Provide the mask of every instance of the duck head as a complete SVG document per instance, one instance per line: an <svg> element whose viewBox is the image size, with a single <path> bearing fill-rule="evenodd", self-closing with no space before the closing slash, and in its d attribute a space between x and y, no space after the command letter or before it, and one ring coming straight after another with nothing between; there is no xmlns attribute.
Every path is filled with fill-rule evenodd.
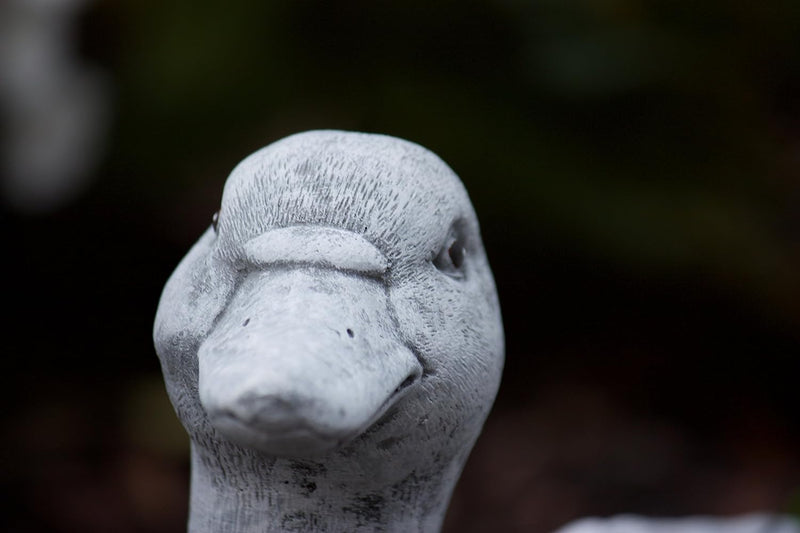
<svg viewBox="0 0 800 533"><path fill-rule="evenodd" d="M195 446L209 457L232 454L278 459L308 459L323 464L337 463L346 478L368 484L395 482L410 475L447 469L456 479L496 395L503 362L503 333L496 290L480 237L478 223L464 187L451 169L433 153L415 144L388 136L318 130L291 136L250 155L235 168L225 184L221 207L214 222L173 273L162 294L153 335L170 397Z"/></svg>

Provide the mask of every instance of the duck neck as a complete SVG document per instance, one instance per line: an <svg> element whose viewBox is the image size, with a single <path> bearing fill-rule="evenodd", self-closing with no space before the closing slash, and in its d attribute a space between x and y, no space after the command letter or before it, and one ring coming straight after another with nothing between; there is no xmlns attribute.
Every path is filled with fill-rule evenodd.
<svg viewBox="0 0 800 533"><path fill-rule="evenodd" d="M265 456L226 444L210 451L193 444L189 533L236 533L302 531L340 532L436 532L440 530L450 496L461 469L460 461L442 471L421 473L416 471L382 482L380 474L372 475L360 464L341 454L332 454L319 461L286 459Z"/></svg>

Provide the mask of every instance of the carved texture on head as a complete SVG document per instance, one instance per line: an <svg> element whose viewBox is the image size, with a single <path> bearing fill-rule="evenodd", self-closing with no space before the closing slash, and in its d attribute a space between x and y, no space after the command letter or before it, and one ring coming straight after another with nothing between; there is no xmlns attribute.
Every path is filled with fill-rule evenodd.
<svg viewBox="0 0 800 533"><path fill-rule="evenodd" d="M272 327L271 313L283 314L282 329L296 327L299 336L303 331L303 313L294 314L281 298L291 299L301 285L319 302L346 285L353 294L341 294L343 306L365 322L345 331L358 342L365 328L377 329L363 345L372 350L394 343L411 351L425 370L420 380L375 426L362 428L366 432L338 443L318 461L345 465L349 481L380 484L448 469L452 485L487 415L499 383L503 359L502 325L494 284L480 238L477 220L463 185L453 171L433 153L413 143L386 136L333 131L313 131L288 137L250 155L233 170L225 186L217 227L206 232L175 271L165 287L157 314L154 335L170 397L197 448L210 450L206 456L253 452L228 441L211 422L200 400L197 381L214 378L199 375L198 356L240 342L237 353L257 344L231 338L254 334L259 326ZM254 248L274 255L282 240L291 234L305 239L304 246L318 247L319 262L305 264L306 250L294 251L284 263L279 256L253 260ZM349 271L337 268L337 261L361 266L356 257L350 262L347 255L370 255L369 265L380 265L355 281L340 282ZM329 369L349 379L364 368L365 375L391 368L384 354L371 354L372 359L350 370ZM358 310L363 303L358 287L378 293L379 319ZM259 298L241 294L274 282L266 293L272 309L259 314ZM250 324L250 309L240 317L232 306L252 306L254 318L245 333L240 324ZM299 352L319 350L320 340L301 341ZM311 376L308 387L325 381L325 376ZM309 320L330 320L310 309ZM260 355L255 354L247 362L258 367ZM248 376L258 391L257 377ZM226 361L218 358L214 370Z"/></svg>

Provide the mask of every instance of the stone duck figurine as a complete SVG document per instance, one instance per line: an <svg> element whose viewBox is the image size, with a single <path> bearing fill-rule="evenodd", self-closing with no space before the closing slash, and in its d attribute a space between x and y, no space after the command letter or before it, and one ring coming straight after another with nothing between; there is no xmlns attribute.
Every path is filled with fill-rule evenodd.
<svg viewBox="0 0 800 533"><path fill-rule="evenodd" d="M413 143L387 136L335 131L312 131L291 136L251 154L234 169L225 186L221 208L213 223L179 265L164 288L155 321L154 339L171 400L193 443L189 532L200 533L287 531L354 532L365 531L438 532L453 488L496 395L502 369L504 346L502 324L493 278L482 246L477 219L464 188L456 174L433 153Z"/></svg>

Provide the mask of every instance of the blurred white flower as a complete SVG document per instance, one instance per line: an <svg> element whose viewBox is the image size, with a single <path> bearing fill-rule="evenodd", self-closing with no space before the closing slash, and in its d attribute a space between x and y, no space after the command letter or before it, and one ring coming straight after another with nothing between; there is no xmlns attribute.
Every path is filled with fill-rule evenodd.
<svg viewBox="0 0 800 533"><path fill-rule="evenodd" d="M701 516L681 518L649 518L632 515L621 515L605 519L597 518L585 518L566 525L554 533L800 533L800 523L786 516L755 513L736 517L711 517Z"/></svg>
<svg viewBox="0 0 800 533"><path fill-rule="evenodd" d="M104 136L109 122L110 101L107 83L98 71L83 63L77 55L77 18L86 0L6 0L0 3L0 113L5 123L0 154L2 169L0 191L6 203L24 212L44 212L60 207L76 197L86 186L101 156Z"/></svg>

